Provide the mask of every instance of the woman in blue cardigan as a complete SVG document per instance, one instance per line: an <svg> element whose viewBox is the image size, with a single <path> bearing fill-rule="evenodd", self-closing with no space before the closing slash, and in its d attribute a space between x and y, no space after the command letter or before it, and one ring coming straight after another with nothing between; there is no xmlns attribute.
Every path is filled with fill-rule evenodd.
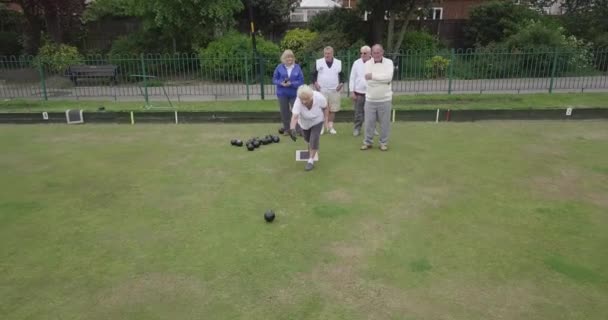
<svg viewBox="0 0 608 320"><path fill-rule="evenodd" d="M273 83L277 86L276 91L279 104L282 123L282 128L285 133L283 134L288 134L290 127L290 123L292 115L291 110L295 101L298 87L304 83L304 79L302 71L299 65L295 63L295 56L291 50L285 50L281 57L281 63L275 69L273 77Z"/></svg>

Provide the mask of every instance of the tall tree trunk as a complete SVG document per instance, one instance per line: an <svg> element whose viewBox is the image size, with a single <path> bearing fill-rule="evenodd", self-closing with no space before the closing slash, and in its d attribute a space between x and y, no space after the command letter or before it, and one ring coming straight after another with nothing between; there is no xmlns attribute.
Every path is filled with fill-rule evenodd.
<svg viewBox="0 0 608 320"><path fill-rule="evenodd" d="M379 6L378 8L375 8L369 16L372 24L372 41L374 44L378 44L382 43L384 33L386 29L385 28L384 11L385 11L383 7Z"/></svg>
<svg viewBox="0 0 608 320"><path fill-rule="evenodd" d="M33 21L28 21L28 22L23 30L24 52L26 54L32 55L36 55L40 46L41 36L42 23L36 18L34 18Z"/></svg>
<svg viewBox="0 0 608 320"><path fill-rule="evenodd" d="M387 52L392 53L393 51L393 47L394 31L396 15L394 14L390 14L389 18L388 31L386 50Z"/></svg>
<svg viewBox="0 0 608 320"><path fill-rule="evenodd" d="M52 4L45 6L45 19L47 32L50 38L54 42L59 43L63 43L63 39L64 40L60 13L58 9L55 5Z"/></svg>
<svg viewBox="0 0 608 320"><path fill-rule="evenodd" d="M393 58L396 56L401 48L402 43L409 24L409 19L406 19L406 21L404 21L398 36L397 41L393 48L394 49L392 53L393 55L392 59Z"/></svg>
<svg viewBox="0 0 608 320"><path fill-rule="evenodd" d="M400 30L399 34L396 39L396 43L391 47L393 50L388 52L392 54L391 59L395 59L401 47L405 34L406 33L409 26L410 19L413 18L413 14L416 9L415 4L416 3L411 3L413 4L409 6L407 10L402 16L404 20Z"/></svg>

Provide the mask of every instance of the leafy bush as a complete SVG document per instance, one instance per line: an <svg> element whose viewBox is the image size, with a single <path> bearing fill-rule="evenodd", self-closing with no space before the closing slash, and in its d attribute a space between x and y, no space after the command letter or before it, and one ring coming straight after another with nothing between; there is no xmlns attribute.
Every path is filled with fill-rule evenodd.
<svg viewBox="0 0 608 320"><path fill-rule="evenodd" d="M334 53L337 54L338 52L347 50L351 48L352 43L347 39L346 35L340 32L336 31L331 31L320 34L304 48L303 53L307 56L316 56L321 57L323 54L323 49L328 46L330 46L334 49Z"/></svg>
<svg viewBox="0 0 608 320"><path fill-rule="evenodd" d="M595 49L608 49L608 32L604 32L595 36L593 43Z"/></svg>
<svg viewBox="0 0 608 320"><path fill-rule="evenodd" d="M573 36L565 37L563 28L551 28L538 21L529 21L521 26L517 32L505 40L504 46L512 50L517 49L533 49L537 51L548 51L555 52L557 49L557 56L544 54L528 56L525 62L530 64L535 62L541 70L549 70L552 66L553 60L557 61L557 66L561 66L558 71L563 71L569 73L588 69L592 63L592 57L589 48L586 43Z"/></svg>
<svg viewBox="0 0 608 320"><path fill-rule="evenodd" d="M596 36L594 40L593 45L595 55L593 61L594 59L594 64L597 70L604 71L608 71L608 32L605 32Z"/></svg>
<svg viewBox="0 0 608 320"><path fill-rule="evenodd" d="M171 53L173 48L170 48L166 39L159 40L162 38L160 34L150 31L137 31L126 36L122 36L113 41L109 54L112 56L135 56L144 53L148 54L153 53Z"/></svg>
<svg viewBox="0 0 608 320"><path fill-rule="evenodd" d="M446 75L448 67L450 63L450 60L441 56L436 55L426 61L425 64L427 71L427 77L432 78L444 78Z"/></svg>
<svg viewBox="0 0 608 320"><path fill-rule="evenodd" d="M342 35L345 41L351 43L355 42L360 39L364 39L368 38L368 30L365 24L361 22L361 18L357 10L346 9L344 8L337 8L332 10L321 12L316 15L310 20L309 25L310 29L320 34L321 35L328 32L336 32Z"/></svg>
<svg viewBox="0 0 608 320"><path fill-rule="evenodd" d="M285 35L283 39L280 44L281 50L289 49L293 51L296 57L296 60L299 61L303 58L307 45L314 41L318 37L318 33L305 29L301 29L297 28L288 31Z"/></svg>
<svg viewBox="0 0 608 320"><path fill-rule="evenodd" d="M76 47L71 46L64 44L59 44L48 42L41 47L37 56L36 57L34 62L36 66L42 65L47 71L59 73L63 72L68 69L68 67L72 65L83 64L84 60Z"/></svg>
<svg viewBox="0 0 608 320"><path fill-rule="evenodd" d="M562 62L566 67L563 72L563 74L567 74L581 75L590 72L594 67L594 59L592 45L591 43L587 43L580 39L578 39L574 36L565 37L565 46L560 51L558 55L558 63Z"/></svg>
<svg viewBox="0 0 608 320"><path fill-rule="evenodd" d="M218 40L213 41L205 49L199 49L199 55L203 76L211 80L220 81L244 81L245 73L252 74L253 70L252 55L252 44L248 36L232 32ZM279 47L275 44L262 38L256 38L256 47L258 54L264 59L264 73L267 77L271 77L277 64L279 63L280 53Z"/></svg>
<svg viewBox="0 0 608 320"><path fill-rule="evenodd" d="M457 54L457 61L453 64L455 76L461 78L507 78L530 77L543 77L577 75L591 74L595 73L594 66L595 59L591 50L591 45L580 40L573 36L565 37L563 28L546 25L543 21L532 20L521 23L512 34L499 43L492 43L471 53Z"/></svg>
<svg viewBox="0 0 608 320"><path fill-rule="evenodd" d="M170 45L171 41L168 41L156 32L148 30L149 31L140 31L124 36L120 37L113 42L109 55L109 63L117 65L120 72L125 75L138 74L142 73L141 66L140 55L145 53L146 63L146 74L153 75L167 75L170 73L175 73L186 68L182 64L176 65L170 62L181 56L168 53L173 51ZM123 80L128 81L137 81L137 78L127 77Z"/></svg>
<svg viewBox="0 0 608 320"><path fill-rule="evenodd" d="M435 52L439 47L439 41L436 37L429 33L420 31L411 31L406 33L403 40L402 47L405 50L414 51Z"/></svg>
<svg viewBox="0 0 608 320"><path fill-rule="evenodd" d="M547 49L564 47L566 45L565 38L562 33L563 29L549 28L539 21L533 20L523 22L518 26L514 33L505 39L504 43L507 48L517 48L521 49L526 48Z"/></svg>
<svg viewBox="0 0 608 320"><path fill-rule="evenodd" d="M133 34L127 36L122 36L112 42L112 45L109 54L114 57L131 56L135 56L145 52L145 49L143 45L134 40Z"/></svg>
<svg viewBox="0 0 608 320"><path fill-rule="evenodd" d="M405 33L401 48L402 53L395 57L394 62L397 69L396 75L397 79L418 79L430 76L427 71L426 64L427 60L431 59L439 51L440 43L436 36L424 31L411 31Z"/></svg>
<svg viewBox="0 0 608 320"><path fill-rule="evenodd" d="M135 82L139 80L138 78L127 76L129 75L142 73L140 60L138 56L145 52L146 45L143 40L139 35L139 33L134 33L127 36L122 36L113 41L109 54L109 63L118 66L118 71L126 76L121 77L121 80L129 82ZM146 73L150 73L148 70Z"/></svg>

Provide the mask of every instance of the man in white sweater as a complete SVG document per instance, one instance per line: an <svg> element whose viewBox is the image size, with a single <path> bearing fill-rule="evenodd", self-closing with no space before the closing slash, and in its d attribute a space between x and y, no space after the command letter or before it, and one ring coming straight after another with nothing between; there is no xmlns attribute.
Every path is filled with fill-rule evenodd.
<svg viewBox="0 0 608 320"><path fill-rule="evenodd" d="M373 143L373 138L376 121L380 122L381 131L380 136L380 151L388 151L388 142L390 130L390 118L392 107L392 82L394 70L393 61L383 56L384 52L382 45L377 44L372 47L372 58L365 63L365 78L367 81L367 86L364 110L365 138L361 150L367 150L371 148Z"/></svg>
<svg viewBox="0 0 608 320"><path fill-rule="evenodd" d="M351 69L349 84L349 88L351 92L351 97L353 101L354 117L354 121L353 136L359 136L363 124L364 116L365 93L367 89L367 81L365 78L365 64L371 57L371 48L367 45L360 48L360 58L355 61Z"/></svg>

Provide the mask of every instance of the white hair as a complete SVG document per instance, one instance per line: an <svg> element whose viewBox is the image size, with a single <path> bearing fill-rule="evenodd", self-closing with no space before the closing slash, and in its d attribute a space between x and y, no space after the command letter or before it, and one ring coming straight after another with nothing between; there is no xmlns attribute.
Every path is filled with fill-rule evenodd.
<svg viewBox="0 0 608 320"><path fill-rule="evenodd" d="M307 85L302 85L298 88L297 92L297 96L300 98L304 97L311 98L313 95L313 91L311 87Z"/></svg>
<svg viewBox="0 0 608 320"><path fill-rule="evenodd" d="M367 52L371 52L371 48L367 45L365 45L361 47L360 50L360 51Z"/></svg>

